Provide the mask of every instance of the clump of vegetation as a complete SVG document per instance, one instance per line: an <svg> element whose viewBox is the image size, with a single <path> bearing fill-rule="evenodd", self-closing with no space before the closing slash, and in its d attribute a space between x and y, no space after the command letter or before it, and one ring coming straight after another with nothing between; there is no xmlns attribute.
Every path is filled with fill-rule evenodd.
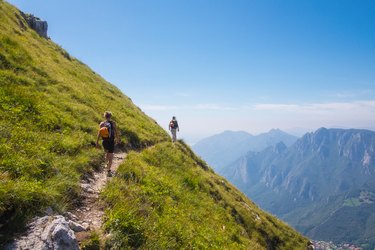
<svg viewBox="0 0 375 250"><path fill-rule="evenodd" d="M26 220L42 211L47 207L51 207L58 211L68 209L75 201L79 191L79 180L85 174L99 168L102 158L102 152L93 147L99 123L105 110L111 110L122 134L122 149L142 148L168 139L167 133L148 117L115 87L104 80L85 65L72 57L67 58L67 53L51 41L44 39L28 28L18 10L4 1L0 1L0 172L0 236L0 242L10 232L20 230Z"/></svg>
<svg viewBox="0 0 375 250"><path fill-rule="evenodd" d="M207 248L214 249L305 249L307 240L280 221L263 212L224 179L216 175L209 169L201 166L202 162L196 156L192 157L186 153L190 148L181 142L174 144L167 142L158 144L141 152L131 152L118 170L117 176L107 186L102 195L107 205L105 228L112 237L105 243L109 247L124 249L128 248L155 249Z"/></svg>
<svg viewBox="0 0 375 250"><path fill-rule="evenodd" d="M97 231L92 231L88 237L80 243L80 249L85 250L98 250L102 249L101 244L100 233L96 232Z"/></svg>

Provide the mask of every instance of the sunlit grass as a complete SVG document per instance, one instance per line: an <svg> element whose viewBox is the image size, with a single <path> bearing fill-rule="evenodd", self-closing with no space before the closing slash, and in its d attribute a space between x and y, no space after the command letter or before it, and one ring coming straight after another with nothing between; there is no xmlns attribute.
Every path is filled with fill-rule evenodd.
<svg viewBox="0 0 375 250"><path fill-rule="evenodd" d="M263 212L224 179L215 174L197 158L190 157L186 152L191 150L183 142L173 143L162 143L138 153L133 152L128 155L127 159L120 167L116 178L111 181L103 193L103 197L108 207L106 213L107 217L105 228L113 236L107 241L107 246L120 248L165 249L189 249L194 248L209 249L264 249L271 246L281 249L304 249L307 241L282 222Z"/></svg>
<svg viewBox="0 0 375 250"><path fill-rule="evenodd" d="M79 180L85 173L89 173L98 168L102 160L103 153L93 147L99 123L102 119L102 114L107 110L112 111L122 135L122 149L142 148L168 139L167 134L157 124L134 105L129 98L51 41L40 37L28 27L16 9L0 0L0 171L0 224L5 225L0 229L7 233L22 228L24 222L32 216L41 212L47 207L51 207L58 211L67 209L74 203L79 191Z"/></svg>

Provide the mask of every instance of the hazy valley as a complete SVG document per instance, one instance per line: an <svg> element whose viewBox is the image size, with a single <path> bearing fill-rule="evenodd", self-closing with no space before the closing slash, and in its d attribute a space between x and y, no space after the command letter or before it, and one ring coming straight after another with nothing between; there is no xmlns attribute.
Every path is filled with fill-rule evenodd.
<svg viewBox="0 0 375 250"><path fill-rule="evenodd" d="M298 230L313 239L331 241L338 243L348 242L360 245L365 249L373 249L375 237L374 210L375 184L374 180L375 170L375 132L367 130L343 129L330 129L322 128L314 132L306 134L289 147L281 140L273 145L258 151L250 151L232 163L219 169L220 173L263 208L288 222Z"/></svg>

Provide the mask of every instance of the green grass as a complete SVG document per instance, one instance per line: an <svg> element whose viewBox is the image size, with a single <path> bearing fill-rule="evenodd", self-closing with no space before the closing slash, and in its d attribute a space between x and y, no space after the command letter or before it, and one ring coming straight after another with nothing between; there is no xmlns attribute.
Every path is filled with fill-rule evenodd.
<svg viewBox="0 0 375 250"><path fill-rule="evenodd" d="M357 207L361 205L362 204L359 200L358 198L352 198L344 200L344 202L343 206Z"/></svg>
<svg viewBox="0 0 375 250"><path fill-rule="evenodd" d="M68 209L75 202L79 189L79 179L99 166L102 160L102 152L93 147L99 123L105 110L111 110L122 134L122 148L127 149L139 149L168 139L167 133L134 105L130 99L87 67L51 41L41 38L32 30L27 27L18 10L3 1L0 1L0 169L0 224L4 225L0 230L0 240L4 240L4 233L21 230L26 220L48 207L53 207L56 211Z"/></svg>
<svg viewBox="0 0 375 250"><path fill-rule="evenodd" d="M82 242L81 242L79 247L83 250L98 250L102 249L100 237L100 233L93 231L89 236L89 237Z"/></svg>
<svg viewBox="0 0 375 250"><path fill-rule="evenodd" d="M147 116L116 88L50 40L43 39L27 26L17 9L0 0L0 193L0 244L11 237L13 232L21 232L27 220L41 213L49 206L59 213L69 209L77 202L80 189L79 182L81 178L99 168L103 158L103 152L94 147L98 125L105 110L111 110L121 132L122 149L131 151L124 164L119 168L118 175L108 185L102 195L106 208L105 229L112 236L107 239L100 239L100 235L93 233L91 238L82 247L95 250L103 243L107 248L178 249L205 248L220 249L304 249L307 240L282 222L263 212L224 179L218 176L181 141L173 145L165 131Z"/></svg>
<svg viewBox="0 0 375 250"><path fill-rule="evenodd" d="M154 249L190 249L194 248L203 249L267 249L304 249L306 245L306 240L293 230L280 221L262 211L235 188L224 179L215 174L197 158L189 157L190 148L182 142L174 144L168 142L162 143L138 153L133 152L128 155L127 160L119 167L117 177L112 180L102 194L103 198L107 205L105 229L113 236L106 243L108 247L123 249L129 248Z"/></svg>
<svg viewBox="0 0 375 250"><path fill-rule="evenodd" d="M375 199L375 193L367 191L361 191L359 199L360 202L365 203L370 203L368 204L374 203Z"/></svg>

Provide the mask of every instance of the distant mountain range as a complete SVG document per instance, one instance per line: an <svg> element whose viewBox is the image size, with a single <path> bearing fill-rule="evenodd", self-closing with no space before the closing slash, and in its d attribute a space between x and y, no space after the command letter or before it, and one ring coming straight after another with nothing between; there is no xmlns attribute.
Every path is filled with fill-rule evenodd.
<svg viewBox="0 0 375 250"><path fill-rule="evenodd" d="M306 134L292 145L288 147L286 143L280 142L259 152L249 152L235 162L221 169L221 173L229 180L263 208L285 220L301 232L314 239L338 242L350 242L359 244L365 249L374 249L375 245L375 132L367 130L345 129L331 129L321 128L315 132Z"/></svg>
<svg viewBox="0 0 375 250"><path fill-rule="evenodd" d="M255 136L243 131L227 131L204 139L200 141L193 146L194 151L212 166L216 172L221 173L224 167L232 163L242 156L246 155L247 152L252 151L260 151L281 141L287 145L292 145L298 138L292 135L286 133L278 129L273 129L268 132L260 134Z"/></svg>

